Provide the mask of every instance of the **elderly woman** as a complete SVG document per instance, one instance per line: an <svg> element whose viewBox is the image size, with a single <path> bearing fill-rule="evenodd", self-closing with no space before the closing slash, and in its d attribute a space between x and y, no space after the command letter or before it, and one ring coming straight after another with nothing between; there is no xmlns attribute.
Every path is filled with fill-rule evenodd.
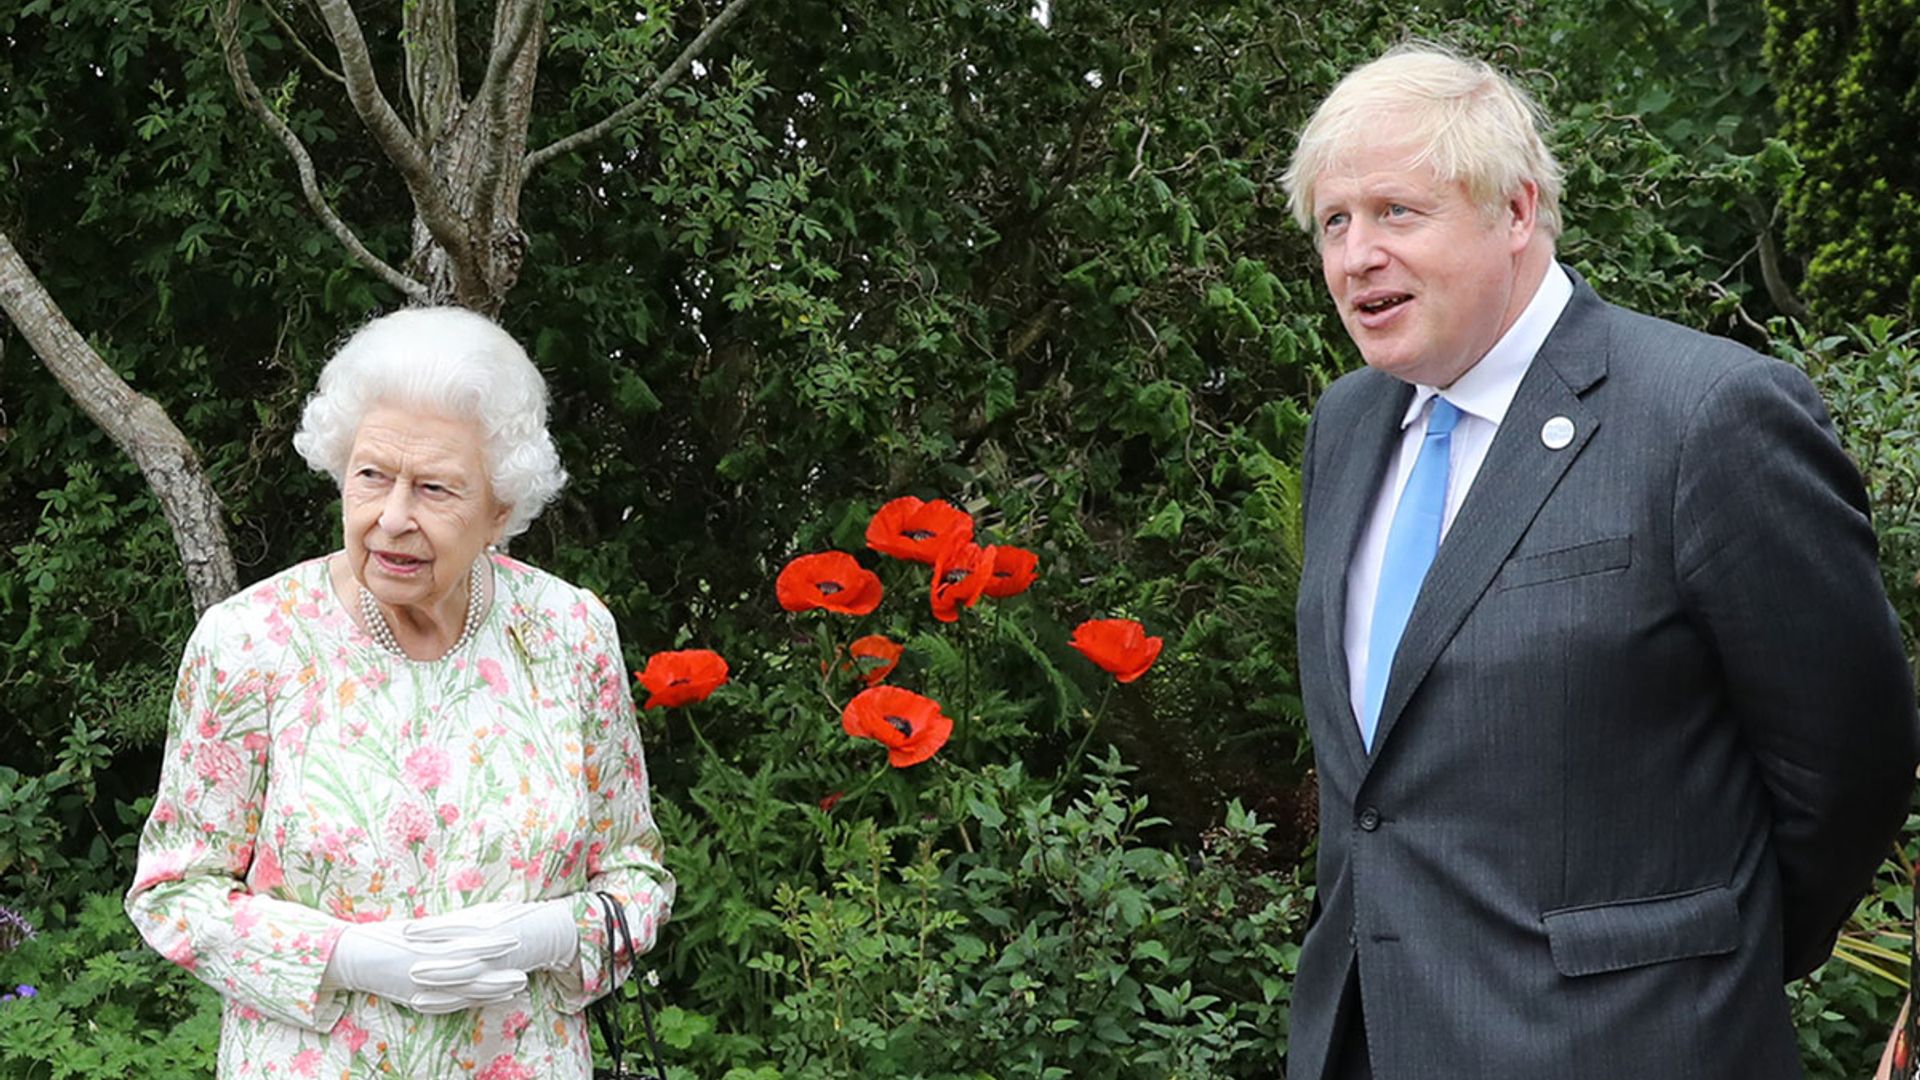
<svg viewBox="0 0 1920 1080"><path fill-rule="evenodd" d="M159 791L143 835L127 911L149 944L225 997L220 1077L587 1078L592 1071L583 1009L622 975L632 956L611 946L651 947L674 893L650 810L646 775L613 619L592 593L496 553L493 544L522 531L566 480L546 428L546 386L522 349L490 320L458 309L404 310L369 323L325 367L294 445L341 486L342 549L281 572L208 610L190 639L181 665ZM623 913L628 935L606 933Z"/></svg>

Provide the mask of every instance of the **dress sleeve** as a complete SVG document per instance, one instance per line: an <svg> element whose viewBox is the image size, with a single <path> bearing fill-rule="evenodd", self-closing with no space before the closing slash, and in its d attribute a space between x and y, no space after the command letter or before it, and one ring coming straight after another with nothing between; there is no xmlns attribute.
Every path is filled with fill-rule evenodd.
<svg viewBox="0 0 1920 1080"><path fill-rule="evenodd" d="M124 901L127 913L149 946L201 979L241 1009L316 1032L330 1029L341 1013L340 995L320 991L321 977L343 923L307 905L270 895L284 882L275 856L255 843L273 760L268 716L275 685L274 646L246 630L244 610L230 603L209 610L191 636L178 673L158 791L139 843L135 880Z"/></svg>
<svg viewBox="0 0 1920 1080"><path fill-rule="evenodd" d="M575 912L582 932L577 978L557 980L567 1008L581 1009L613 988L606 977L608 943L601 906L593 893L606 892L623 904L635 951L617 957L620 981L630 975L635 956L651 950L668 918L676 884L663 862L663 843L651 813L649 781L613 617L598 599L585 594L586 634L578 653L581 702L585 712L582 722L583 751L593 834L586 853L588 888L575 899Z"/></svg>

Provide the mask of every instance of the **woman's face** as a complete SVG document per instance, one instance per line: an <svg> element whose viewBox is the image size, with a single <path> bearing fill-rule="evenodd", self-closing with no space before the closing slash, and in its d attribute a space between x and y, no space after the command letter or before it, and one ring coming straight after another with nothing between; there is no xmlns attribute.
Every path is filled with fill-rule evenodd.
<svg viewBox="0 0 1920 1080"><path fill-rule="evenodd" d="M346 467L342 491L345 548L351 573L376 599L391 607L431 609L464 595L468 572L478 554L499 536L509 510L494 497L485 461L483 434L477 422L379 404L367 413L355 435Z"/></svg>

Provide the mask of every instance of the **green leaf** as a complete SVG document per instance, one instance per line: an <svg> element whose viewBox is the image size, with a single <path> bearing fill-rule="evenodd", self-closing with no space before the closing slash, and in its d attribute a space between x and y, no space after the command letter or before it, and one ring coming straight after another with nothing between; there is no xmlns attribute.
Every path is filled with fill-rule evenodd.
<svg viewBox="0 0 1920 1080"><path fill-rule="evenodd" d="M1147 539L1176 540L1180 535L1185 519L1185 511L1178 502L1167 502L1148 519L1135 533L1136 538Z"/></svg>

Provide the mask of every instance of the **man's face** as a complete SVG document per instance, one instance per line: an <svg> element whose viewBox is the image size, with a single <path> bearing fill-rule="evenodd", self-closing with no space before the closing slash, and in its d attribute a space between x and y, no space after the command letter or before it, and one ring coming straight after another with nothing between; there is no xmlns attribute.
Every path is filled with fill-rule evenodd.
<svg viewBox="0 0 1920 1080"><path fill-rule="evenodd" d="M1312 190L1325 280L1345 326L1367 364L1405 381L1445 388L1479 361L1523 311L1531 296L1516 293L1522 255L1534 233L1534 197L1531 187L1492 215L1471 201L1463 183L1440 180L1428 166L1411 166L1412 150L1404 145L1364 145L1318 179Z"/></svg>

